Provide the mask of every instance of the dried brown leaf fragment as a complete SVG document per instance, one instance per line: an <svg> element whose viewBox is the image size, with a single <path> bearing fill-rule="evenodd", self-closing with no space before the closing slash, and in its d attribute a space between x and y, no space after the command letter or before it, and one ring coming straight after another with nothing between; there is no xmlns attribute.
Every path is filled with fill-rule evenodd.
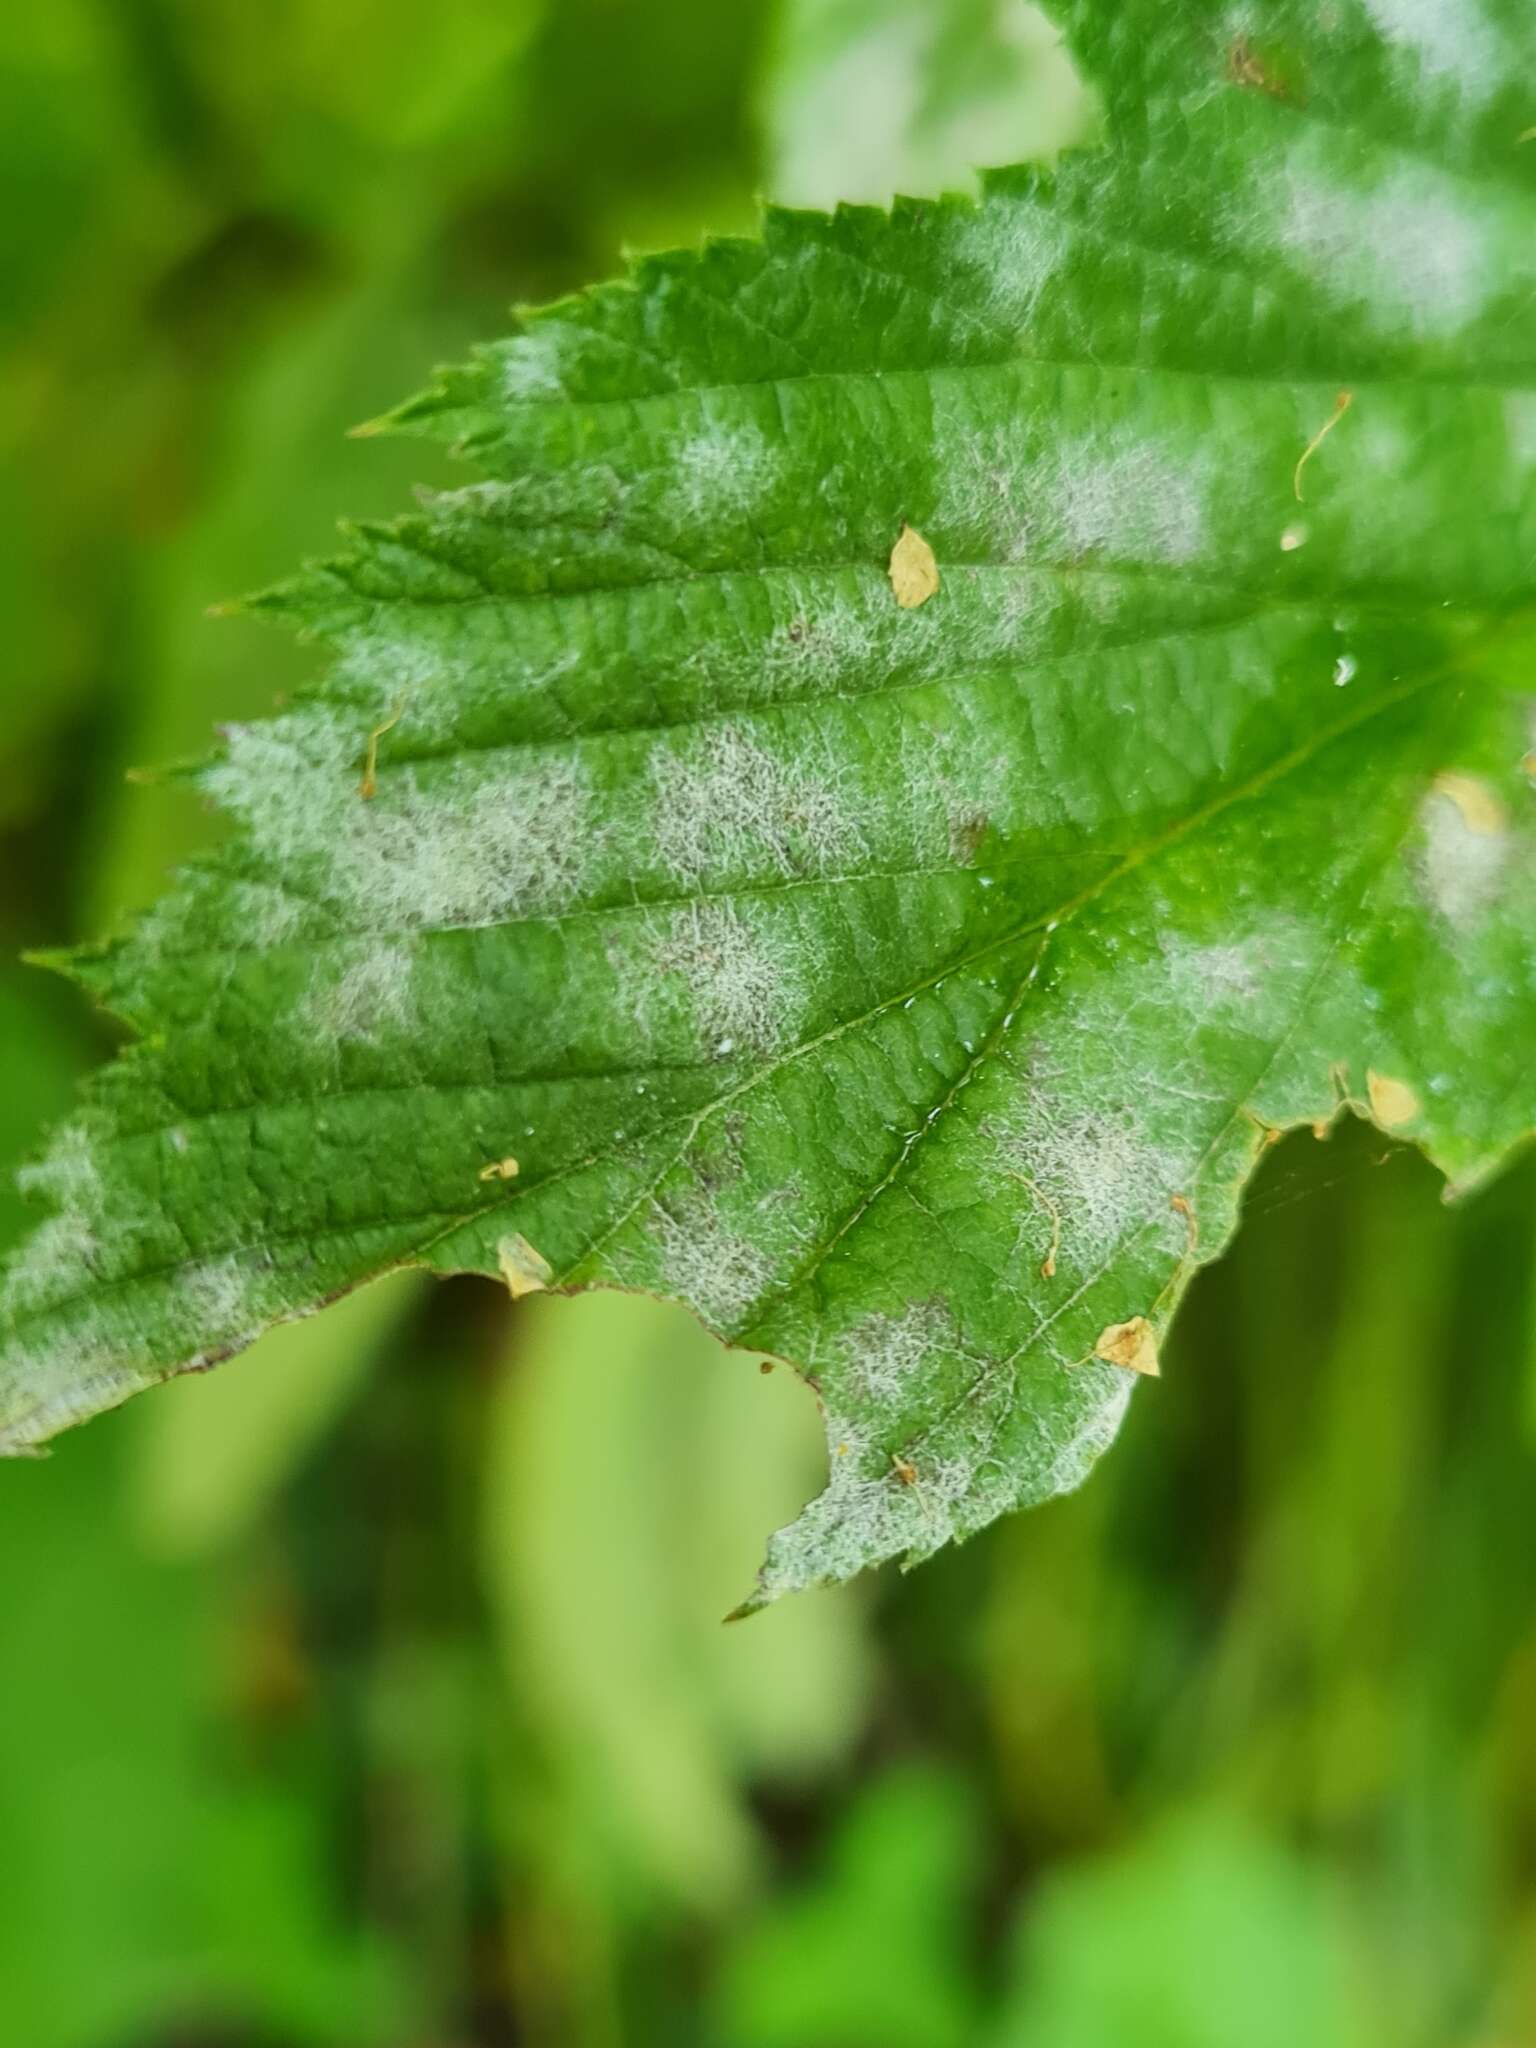
<svg viewBox="0 0 1536 2048"><path fill-rule="evenodd" d="M1410 1122L1420 1114L1421 1104L1418 1095L1407 1082L1368 1069L1367 1076L1367 1091L1371 1115L1375 1122L1385 1130L1392 1130Z"/></svg>
<svg viewBox="0 0 1536 2048"><path fill-rule="evenodd" d="M938 592L940 579L935 553L927 540L915 529L904 523L890 556L888 573L897 604L905 609L916 609Z"/></svg>
<svg viewBox="0 0 1536 2048"><path fill-rule="evenodd" d="M497 1247L498 1265L511 1297L515 1301L533 1293L547 1290L553 1277L553 1271L547 1260L521 1235L514 1235L500 1240Z"/></svg>
<svg viewBox="0 0 1536 2048"><path fill-rule="evenodd" d="M1142 1316L1135 1316L1125 1321L1107 1326L1094 1345L1094 1356L1103 1361L1149 1377L1161 1377L1156 1334L1148 1320Z"/></svg>

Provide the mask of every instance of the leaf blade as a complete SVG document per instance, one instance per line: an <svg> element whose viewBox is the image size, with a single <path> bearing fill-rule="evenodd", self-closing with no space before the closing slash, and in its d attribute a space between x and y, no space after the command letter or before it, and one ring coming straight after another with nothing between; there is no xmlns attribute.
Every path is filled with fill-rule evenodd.
<svg viewBox="0 0 1536 2048"><path fill-rule="evenodd" d="M148 1035L97 1087L40 1177L62 1206L7 1281L0 1442L16 1448L398 1262L496 1274L503 1244L524 1241L560 1285L622 1284L684 1299L719 1336L799 1363L828 1409L831 1487L772 1548L759 1598L940 1544L1078 1482L1117 1429L1134 1371L1095 1356L1106 1331L1134 1327L1153 1348L1193 1268L1226 1242L1245 1178L1270 1132L1376 1102L1385 1075L1418 1106L1405 1128L1462 1185L1487 1173L1536 1119L1520 1049L1536 1016L1536 865L1522 673L1534 587L1536 187L1478 170L1476 133L1431 121L1451 168L1410 157L1385 122L1349 129L1254 81L1316 72L1319 31L1288 9L1265 52L1236 67L1201 6L1134 21L1085 1L1066 12L1121 131L1108 150L989 180L982 199L766 218L764 240L642 262L631 280L548 310L394 417L472 453L487 481L438 496L258 604L334 648L328 684L270 722L234 731L199 781L242 828L137 933L78 972ZM886 581L892 548L910 524L934 549L939 591L907 611ZM1477 260L1424 243L1424 177L1439 229L1474 218ZM1347 40L1325 51L1345 79L1370 65L1382 105L1382 44ZM1444 287L1426 313L1381 266L1384 230L1413 280ZM1207 203L1213 178L1244 197L1241 235ZM516 1180L488 1184L484 1162L516 1155ZM1328 176L1361 203L1318 210Z"/></svg>

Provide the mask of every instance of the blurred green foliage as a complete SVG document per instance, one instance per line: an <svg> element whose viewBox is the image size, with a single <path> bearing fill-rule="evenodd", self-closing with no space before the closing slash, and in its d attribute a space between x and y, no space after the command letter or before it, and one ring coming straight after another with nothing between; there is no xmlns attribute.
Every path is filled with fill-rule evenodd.
<svg viewBox="0 0 1536 2048"><path fill-rule="evenodd" d="M1536 2038L1536 1176L1531 1159L1456 1213L1417 1159L1356 1128L1273 1156L1236 1253L1196 1287L1166 1367L1089 1488L925 1568L721 1628L770 1528L812 1489L819 1450L813 1407L789 1376L719 1352L685 1316L619 1295L508 1307L485 1287L384 1285L1 1473L0 2040L45 2048L489 2048L516 2042L716 2048L1270 2048L1499 2048ZM497 324L506 300L547 296L612 268L620 250L747 224L764 119L786 182L795 110L763 87L764 51L787 46L762 6L623 0L282 0L56 0L0 19L1 610L9 659L0 732L0 1159L23 1158L114 1029L15 956L99 931L214 827L173 791L129 788L124 771L200 750L215 719L254 713L308 673L308 655L205 609L326 545L335 516L389 511L424 474L422 449L340 437ZM939 104L925 142L964 140ZM804 175L836 175L836 134ZM24 1227L7 1183L0 1235Z"/></svg>

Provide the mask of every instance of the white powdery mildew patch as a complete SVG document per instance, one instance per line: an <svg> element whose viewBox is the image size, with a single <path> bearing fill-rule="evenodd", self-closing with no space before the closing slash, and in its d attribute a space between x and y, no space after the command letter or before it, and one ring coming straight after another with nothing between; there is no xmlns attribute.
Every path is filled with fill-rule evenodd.
<svg viewBox="0 0 1536 2048"><path fill-rule="evenodd" d="M978 533L1008 561L1020 560L1038 538L1034 524L1034 488L1041 470L1035 451L1019 445L1012 429L993 427L959 433L941 464L941 491L935 524L947 529Z"/></svg>
<svg viewBox="0 0 1536 2048"><path fill-rule="evenodd" d="M499 380L500 396L510 405L563 400L572 359L579 348L579 337L558 321L546 320L533 323L526 332L502 344Z"/></svg>
<svg viewBox="0 0 1536 2048"><path fill-rule="evenodd" d="M530 634L455 645L456 620L447 625L435 619L425 628L391 630L373 625L351 628L339 639L335 678L351 698L359 700L377 725L390 724L390 733L381 734L381 760L386 769L391 738L447 749L458 735L473 681L495 690L497 706L518 702L536 703L552 694L556 685L580 666L581 655L574 647L552 655L547 638L537 645Z"/></svg>
<svg viewBox="0 0 1536 2048"><path fill-rule="evenodd" d="M246 1345L255 1339L264 1323L260 1283L267 1269L247 1255L234 1253L189 1265L178 1278L177 1291L190 1342L204 1355Z"/></svg>
<svg viewBox="0 0 1536 2048"><path fill-rule="evenodd" d="M654 802L646 831L668 873L685 887L700 886L714 876L765 875L787 879L841 872L858 859L864 843L834 767L771 751L739 726L717 725L675 748L657 747L648 764Z"/></svg>
<svg viewBox="0 0 1536 2048"><path fill-rule="evenodd" d="M1192 1024L1211 1018L1259 1036L1282 1028L1307 977L1326 949L1327 935L1297 920L1275 915L1258 928L1226 940L1202 943L1165 928L1157 934L1169 997Z"/></svg>
<svg viewBox="0 0 1536 2048"><path fill-rule="evenodd" d="M1027 1220L1034 1211L1029 1235L1033 1254L1042 1257L1057 1239L1060 1257L1077 1269L1102 1263L1134 1227L1150 1218L1167 1225L1171 1195L1179 1191L1187 1162L1152 1142L1132 1108L1108 1109L1058 1091L1045 1079L1021 1101L987 1117L981 1131L990 1151L988 1178L996 1190L1007 1190Z"/></svg>
<svg viewBox="0 0 1536 2048"><path fill-rule="evenodd" d="M969 865L982 836L989 828L1005 836L1038 820L1027 777L1021 773L1019 759L984 720L961 719L939 732L904 729L900 737L899 777L906 841L912 859Z"/></svg>
<svg viewBox="0 0 1536 2048"><path fill-rule="evenodd" d="M1447 923L1463 933L1486 916L1499 897L1512 850L1508 832L1474 830L1456 801L1443 791L1432 791L1426 798L1420 812L1422 839L1413 858L1415 871L1428 901Z"/></svg>
<svg viewBox="0 0 1536 2048"><path fill-rule="evenodd" d="M843 1363L841 1376L861 1402L892 1406L907 1401L919 1390L927 1367L936 1355L954 1351L957 1333L952 1316L943 1303L932 1299L912 1305L899 1316L876 1313L861 1320L835 1342L835 1352Z"/></svg>
<svg viewBox="0 0 1536 2048"><path fill-rule="evenodd" d="M99 1248L98 1236L81 1216L66 1213L39 1223L6 1268L0 1288L0 1313L19 1314L43 1309L78 1291L90 1279L90 1261Z"/></svg>
<svg viewBox="0 0 1536 2048"><path fill-rule="evenodd" d="M441 744L452 740L464 665L433 638L403 630L371 624L352 628L339 638L334 674L340 690L379 726L400 732L407 724L411 738ZM389 734L380 732L381 746L387 744Z"/></svg>
<svg viewBox="0 0 1536 2048"><path fill-rule="evenodd" d="M1536 393L1511 391L1504 399L1504 416L1509 453L1512 464L1522 473L1536 468Z"/></svg>
<svg viewBox="0 0 1536 2048"><path fill-rule="evenodd" d="M1113 439L1106 443L1091 439L1062 447L1049 491L1054 516L1070 553L1177 566L1197 560L1208 548L1209 474L1196 443L1176 447L1162 441Z"/></svg>
<svg viewBox="0 0 1536 2048"><path fill-rule="evenodd" d="M735 421L704 425L681 441L671 454L667 482L682 524L707 528L721 521L743 521L753 526L769 500L784 482L784 452L757 427Z"/></svg>
<svg viewBox="0 0 1536 2048"><path fill-rule="evenodd" d="M1264 965L1252 943L1239 941L1204 945L1194 944L1171 935L1160 935L1159 944L1169 971L1170 987L1176 1001L1198 1014L1203 1009L1253 1004L1262 995L1265 981Z"/></svg>
<svg viewBox="0 0 1536 2048"><path fill-rule="evenodd" d="M841 587L789 583L780 604L786 612L762 640L728 649L712 645L690 657L688 666L716 683L776 701L826 694L847 697L886 690L897 679L915 684L951 678L966 667L979 671L1043 654L1052 646L1052 628L1069 600L1057 580L1024 569L968 566L945 570L945 603L904 611L893 605L887 574L849 575Z"/></svg>
<svg viewBox="0 0 1536 2048"><path fill-rule="evenodd" d="M0 1292L0 1311L17 1314L40 1309L79 1291L90 1277L90 1264L99 1249L105 1187L88 1135L80 1126L66 1126L55 1138L44 1158L19 1170L15 1179L23 1194L40 1196L53 1204L56 1213L40 1223L7 1266Z"/></svg>
<svg viewBox="0 0 1536 2048"><path fill-rule="evenodd" d="M637 1251L611 1261L621 1281L685 1302L716 1332L731 1337L743 1329L749 1309L772 1290L776 1277L803 1242L802 1203L794 1187L771 1190L749 1205L744 1217L739 1197L733 1194L728 1218L718 1190L697 1189L654 1202L645 1226L646 1243Z"/></svg>
<svg viewBox="0 0 1536 2048"><path fill-rule="evenodd" d="M956 303L976 307L987 325L1023 333L1033 318L1042 295L1070 253L1073 231L1066 219L1027 199L995 193L969 214L956 218L950 228L947 252L964 282L964 291L956 290Z"/></svg>
<svg viewBox="0 0 1536 2048"><path fill-rule="evenodd" d="M138 1331L110 1325L91 1309L72 1317L66 1330L48 1329L24 1343L8 1342L0 1375L0 1456L19 1454L179 1370L194 1369L251 1343L270 1319L271 1302L263 1300L264 1260L241 1253L191 1263L166 1280L171 1316L181 1331L182 1355L171 1361ZM0 1306L10 1309L52 1305L6 1299Z"/></svg>
<svg viewBox="0 0 1536 2048"><path fill-rule="evenodd" d="M272 884L194 873L184 874L176 890L143 914L130 941L136 959L147 969L203 947L214 930L225 940L231 929L239 934L241 944L252 949L277 948L302 938L315 921L314 907Z"/></svg>
<svg viewBox="0 0 1536 2048"><path fill-rule="evenodd" d="M765 630L733 619L725 627L704 633L678 662L679 673L700 679L712 703L774 704L827 694L850 695L882 687L899 657L889 582L884 572L845 571L839 586L825 580L779 573L761 580L761 586L775 591L775 622ZM926 612L897 614L913 640L930 645L944 636Z"/></svg>
<svg viewBox="0 0 1536 2048"><path fill-rule="evenodd" d="M360 764L368 736L332 714L309 708L231 733L226 756L201 774L204 791L246 826L254 852L281 871L316 870L309 882L360 926L388 931L495 921L499 918L554 913L568 906L589 878L605 840L592 818L588 777L578 757L568 750L531 750L511 765L451 762L427 774L413 765L380 780L377 796L366 802L359 793Z"/></svg>
<svg viewBox="0 0 1536 2048"><path fill-rule="evenodd" d="M890 621L881 618L879 594L860 590L847 593L806 591L793 615L775 625L761 642L753 642L721 660L712 651L695 659L701 671L770 702L829 694L852 695L881 686L890 672ZM885 584L885 608L889 608L889 585ZM908 613L907 618L920 620L922 613Z"/></svg>
<svg viewBox="0 0 1536 2048"><path fill-rule="evenodd" d="M1099 1398L1084 1410L1075 1429L1056 1446L1051 1460L1044 1497L1053 1497L1075 1491L1086 1479L1098 1459L1111 1447L1121 1427L1135 1384L1135 1374L1111 1366L1093 1365L1076 1368L1085 1384L1091 1384Z"/></svg>
<svg viewBox="0 0 1536 2048"><path fill-rule="evenodd" d="M0 1457L23 1455L77 1421L88 1419L126 1398L146 1384L142 1373L121 1362L120 1349L97 1325L23 1343L8 1340L0 1367Z"/></svg>
<svg viewBox="0 0 1536 2048"><path fill-rule="evenodd" d="M1381 174L1371 186L1345 176L1314 147L1298 146L1285 172L1266 164L1248 188L1246 207L1230 210L1226 226L1235 245L1251 243L1255 228L1336 304L1359 310L1377 329L1439 339L1455 337L1483 312L1500 284L1501 271L1489 210L1428 165L1405 163Z"/></svg>
<svg viewBox="0 0 1536 2048"><path fill-rule="evenodd" d="M1426 84L1450 86L1471 105L1485 103L1508 73L1507 57L1502 38L1475 0L1362 0L1370 20L1388 46L1409 56L1418 79Z"/></svg>
<svg viewBox="0 0 1536 2048"><path fill-rule="evenodd" d="M1046 447L1026 445L1017 426L962 435L946 465L941 517L946 525L975 530L1009 562L1076 560L1097 556L1111 562L1180 567L1199 560L1210 547L1212 471L1197 438L1140 435L1128 426L1104 430Z"/></svg>
<svg viewBox="0 0 1536 2048"><path fill-rule="evenodd" d="M824 1583L846 1581L872 1563L903 1555L925 1556L963 1532L959 1511L974 1480L965 1461L950 1461L927 1470L918 1484L904 1484L887 1462L883 1466L864 1431L830 1412L825 1417L830 1467L826 1489L790 1525L770 1538L762 1586L770 1597ZM971 1527L993 1518L1013 1502L994 1499L974 1508Z"/></svg>
<svg viewBox="0 0 1536 2048"><path fill-rule="evenodd" d="M904 1555L913 1562L1017 1509L1075 1489L1114 1438L1129 1402L1133 1376L1106 1366L1078 1367L1072 1408L1057 1431L1041 1426L1034 1453L1008 1465L996 1454L996 1421L983 1407L944 1426L941 1443L914 1444L907 1477L881 1458L866 1430L829 1410L826 1419L829 1465L828 1486L792 1524L772 1537L761 1584L767 1597L849 1578L872 1564Z"/></svg>
<svg viewBox="0 0 1536 2048"><path fill-rule="evenodd" d="M304 1035L330 1041L373 1041L377 1036L410 1032L420 1021L412 990L414 947L403 941L383 941L351 947L340 959L318 966L314 982L294 1021Z"/></svg>
<svg viewBox="0 0 1536 2048"><path fill-rule="evenodd" d="M706 1056L725 1057L742 1050L771 1053L792 1040L806 1007L805 962L767 937L760 923L751 923L729 901L698 902L654 923L647 935L646 950L651 968L663 976L679 978L685 988L701 1050ZM642 1035L647 1037L643 991L637 1004Z"/></svg>

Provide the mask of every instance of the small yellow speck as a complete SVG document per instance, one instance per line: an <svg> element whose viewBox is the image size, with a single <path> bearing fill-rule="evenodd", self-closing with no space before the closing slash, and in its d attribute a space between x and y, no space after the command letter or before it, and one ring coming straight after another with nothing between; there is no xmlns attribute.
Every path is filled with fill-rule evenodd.
<svg viewBox="0 0 1536 2048"><path fill-rule="evenodd" d="M1421 1106L1418 1096L1406 1082L1367 1070L1367 1090L1370 1110L1373 1118L1384 1129L1393 1129L1410 1122L1420 1114Z"/></svg>
<svg viewBox="0 0 1536 2048"><path fill-rule="evenodd" d="M510 1155L499 1160L490 1162L479 1171L478 1179L483 1183L496 1179L507 1181L516 1177L520 1170L518 1161Z"/></svg>
<svg viewBox="0 0 1536 2048"><path fill-rule="evenodd" d="M1160 1377L1160 1370L1156 1334L1145 1317L1137 1316L1123 1322L1107 1326L1094 1345L1094 1355L1104 1361L1149 1377Z"/></svg>
<svg viewBox="0 0 1536 2048"><path fill-rule="evenodd" d="M935 595L940 586L940 577L933 549L922 535L909 525L904 524L891 553L888 574L898 606L907 609L916 608Z"/></svg>
<svg viewBox="0 0 1536 2048"><path fill-rule="evenodd" d="M497 1249L499 1267L511 1297L515 1301L533 1293L546 1290L553 1277L552 1267L523 1236L515 1235L500 1240Z"/></svg>

